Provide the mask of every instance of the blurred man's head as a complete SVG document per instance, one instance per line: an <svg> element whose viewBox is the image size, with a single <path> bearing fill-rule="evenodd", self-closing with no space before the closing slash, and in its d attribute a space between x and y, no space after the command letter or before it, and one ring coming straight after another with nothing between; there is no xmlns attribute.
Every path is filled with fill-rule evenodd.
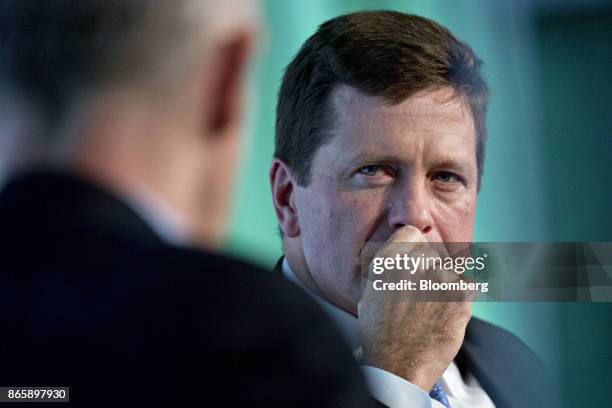
<svg viewBox="0 0 612 408"><path fill-rule="evenodd" d="M480 62L468 45L459 41L445 28L425 18L393 12L364 12L339 17L325 23L307 41L287 68L280 91L277 112L275 159L272 164L271 179L275 208L283 235L283 246L289 263L320 293L335 304L355 314L361 292L360 255L366 243L385 242L393 232L405 225L415 226L431 242L469 242L472 238L474 212L483 166L486 139L485 118L488 90L480 74Z"/></svg>
<svg viewBox="0 0 612 408"><path fill-rule="evenodd" d="M205 245L214 245L218 242L227 209L241 121L242 79L255 28L253 2L246 0L183 0L161 1L137 0L36 0L10 1L0 2L0 96L5 120L0 132L4 170L8 172L45 162L68 167L121 193L144 188L154 192L182 216L192 238Z"/></svg>

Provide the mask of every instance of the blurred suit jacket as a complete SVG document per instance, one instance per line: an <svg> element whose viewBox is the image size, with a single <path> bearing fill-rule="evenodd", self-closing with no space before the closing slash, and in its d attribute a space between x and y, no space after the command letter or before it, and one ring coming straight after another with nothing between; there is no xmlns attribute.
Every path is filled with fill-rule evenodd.
<svg viewBox="0 0 612 408"><path fill-rule="evenodd" d="M38 171L14 179L0 192L0 268L2 279L0 294L2 334L0 341L0 386L70 386L70 406L297 406L374 406L359 370L333 324L307 296L287 282L247 264L218 255L166 245L138 215L112 195L76 177L58 172Z"/></svg>

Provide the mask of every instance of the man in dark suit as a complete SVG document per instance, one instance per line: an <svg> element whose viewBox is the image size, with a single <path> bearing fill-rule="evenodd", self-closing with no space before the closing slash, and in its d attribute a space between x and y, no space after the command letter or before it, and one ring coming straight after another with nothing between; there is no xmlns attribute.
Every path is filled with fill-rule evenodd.
<svg viewBox="0 0 612 408"><path fill-rule="evenodd" d="M69 387L72 406L295 406L362 406L370 404L361 375L333 325L305 295L282 279L261 273L257 268L216 254L229 202L241 120L242 78L255 29L250 2L183 0L169 2L130 0L2 1L0 8L0 71L2 98L3 175L7 181L0 193L0 249L2 332L0 340L0 385L16 387Z"/></svg>
<svg viewBox="0 0 612 408"><path fill-rule="evenodd" d="M361 359L373 396L390 406L517 407L556 406L556 395L547 384L544 366L520 340L500 328L471 317L473 291L460 292L454 301L432 301L410 292L376 289L372 283L371 254L437 258L455 254L449 250L453 243L471 243L476 200L483 170L486 136L485 117L489 91L480 73L480 62L469 46L455 38L445 27L419 16L385 11L345 14L326 22L306 42L286 69L278 99L275 155L270 172L273 201L283 237L284 258L275 269L310 293L328 311ZM423 267L415 271L417 277L438 282L459 283L460 277L445 270Z"/></svg>

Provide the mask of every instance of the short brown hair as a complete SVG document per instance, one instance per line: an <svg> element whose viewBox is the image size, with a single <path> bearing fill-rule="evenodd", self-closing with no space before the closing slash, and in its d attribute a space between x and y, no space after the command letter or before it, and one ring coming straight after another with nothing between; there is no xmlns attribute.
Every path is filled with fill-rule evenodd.
<svg viewBox="0 0 612 408"><path fill-rule="evenodd" d="M469 46L455 38L446 28L426 18L392 11L366 11L339 16L324 23L305 43L286 69L280 90L277 107L275 146L275 157L285 161L293 170L300 185L307 186L310 182L310 169L316 150L329 141L332 116L328 97L335 86L349 85L368 95L382 97L391 104L400 103L421 90L450 85L468 104L474 119L476 134L476 158L478 169L478 186L482 177L486 139L485 119L489 93L487 86L480 73L481 62Z"/></svg>

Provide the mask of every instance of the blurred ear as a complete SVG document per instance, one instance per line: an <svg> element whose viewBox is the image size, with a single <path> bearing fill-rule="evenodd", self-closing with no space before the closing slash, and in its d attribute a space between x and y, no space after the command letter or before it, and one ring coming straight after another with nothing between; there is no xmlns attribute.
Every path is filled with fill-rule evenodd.
<svg viewBox="0 0 612 408"><path fill-rule="evenodd" d="M236 32L225 40L219 43L210 56L214 66L208 86L209 94L207 100L208 113L205 118L205 134L215 138L219 138L234 135L235 131L239 129L242 122L242 109L244 94L243 84L255 38L255 33L245 28L244 30Z"/></svg>
<svg viewBox="0 0 612 408"><path fill-rule="evenodd" d="M274 159L271 164L269 176L270 180L274 208L281 230L285 236L291 238L299 236L300 232L297 210L295 206L294 195L294 191L295 182L292 176L290 168L286 163L278 159Z"/></svg>

